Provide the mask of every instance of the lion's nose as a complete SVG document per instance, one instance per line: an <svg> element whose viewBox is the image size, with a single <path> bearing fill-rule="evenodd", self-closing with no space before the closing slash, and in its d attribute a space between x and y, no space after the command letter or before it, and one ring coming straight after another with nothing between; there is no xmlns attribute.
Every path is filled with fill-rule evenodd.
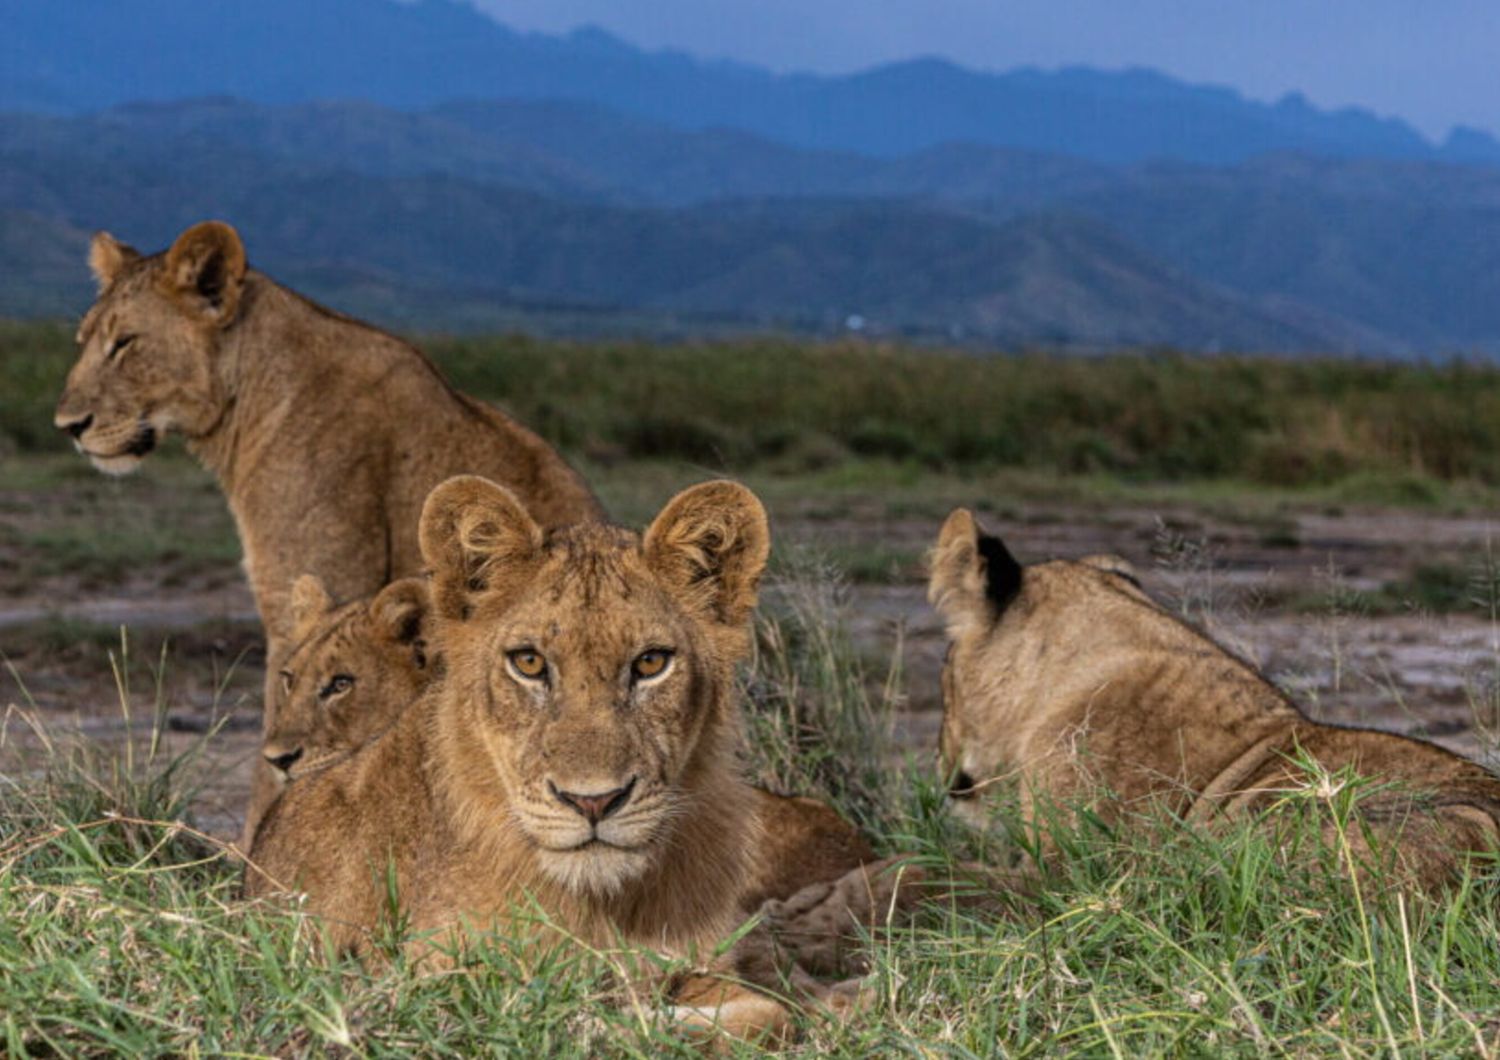
<svg viewBox="0 0 1500 1060"><path fill-rule="evenodd" d="M972 777L965 771L959 771L952 779L949 790L949 796L954 799L966 799L975 797L975 783Z"/></svg>
<svg viewBox="0 0 1500 1060"><path fill-rule="evenodd" d="M266 753L265 757L269 764L281 772L286 773L304 755L301 747L289 751L281 752L271 751Z"/></svg>
<svg viewBox="0 0 1500 1060"><path fill-rule="evenodd" d="M56 425L78 440L93 422L94 417L91 413L79 418L66 419L60 415L56 418Z"/></svg>
<svg viewBox="0 0 1500 1060"><path fill-rule="evenodd" d="M561 790L552 781L548 780L548 787L552 795L559 801L584 817L592 824L596 824L619 810L628 800L634 788L635 778L632 778L626 785L603 793L586 795Z"/></svg>

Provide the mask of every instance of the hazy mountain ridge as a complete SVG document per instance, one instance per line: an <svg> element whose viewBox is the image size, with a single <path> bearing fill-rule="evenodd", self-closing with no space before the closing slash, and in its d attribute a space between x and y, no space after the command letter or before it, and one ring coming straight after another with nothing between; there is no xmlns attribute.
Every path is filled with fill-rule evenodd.
<svg viewBox="0 0 1500 1060"><path fill-rule="evenodd" d="M82 231L102 225L148 249L158 248L182 227L206 216L230 217L242 229L255 265L334 304L383 319L427 326L488 326L521 305L654 310L663 313L713 314L748 325L837 330L855 313L881 328L956 338L1094 346L1139 343L1274 349L1348 346L1353 329L1299 323L1238 296L1195 283L1126 245L1097 222L1064 215L993 221L911 201L851 199L769 199L675 209L565 200L447 175L381 176L267 160L227 167L247 179L216 180L213 165L133 168L114 160L0 155L0 240L0 251L30 279L23 291L0 293L0 308L30 298L46 311L72 297L75 312L88 302ZM77 256L70 272L60 270L62 251Z"/></svg>
<svg viewBox="0 0 1500 1060"><path fill-rule="evenodd" d="M594 28L559 37L515 32L456 0L264 0L254 5L196 0L133 0L128 4L80 0L0 0L0 109L88 110L140 99L174 99L223 93L266 103L358 98L403 108L467 98L569 99L604 103L626 112L683 128L735 127L798 146L891 155L958 139L1121 163L1162 156L1219 165L1270 151L1299 151L1353 157L1436 158L1500 162L1500 143L1483 131L1459 128L1441 145L1431 143L1407 124L1357 109L1321 111L1294 94L1273 105L1248 100L1229 89L1192 85L1147 70L971 71L939 59L914 59L845 76L777 75L754 67L641 50Z"/></svg>
<svg viewBox="0 0 1500 1060"><path fill-rule="evenodd" d="M513 32L455 0L271 0L256 6L182 0L0 0L0 105L29 110L0 116L0 313L58 313L80 308L90 287L79 262L87 230L104 227L153 247L202 216L226 216L244 229L257 264L351 310L420 326L496 326L525 306L704 314L748 324L836 329L852 314L884 328L999 342L1412 352L1500 351L1500 166L1500 146L1483 131L1457 129L1440 147L1402 123L1356 110L1323 112L1294 96L1270 106L1144 70L978 73L924 58L838 78L791 75L637 49L595 29L558 37ZM75 114L105 100L157 99Z"/></svg>
<svg viewBox="0 0 1500 1060"><path fill-rule="evenodd" d="M853 312L890 326L1004 341L1038 338L1102 344L1137 341L1265 349L1329 348L1389 352L1500 349L1500 302L1491 292L1500 264L1500 170L1430 163L1267 156L1230 168L1162 162L1123 167L970 144L950 144L894 159L810 151L730 130L683 132L587 104L523 101L445 104L413 113L361 103L320 103L274 107L222 99L138 105L77 117L0 115L0 207L81 229L108 227L151 246L204 215L228 216L247 229L258 259L284 275L312 269L328 297L342 296L330 277L375 279L386 290L410 289L405 316L443 324L444 285L473 297L726 314L743 319L831 327ZM525 231L525 251L485 264L479 246L509 247ZM33 296L57 280L55 256L48 252L50 282L28 281ZM1040 215L1055 223L1009 227Z"/></svg>

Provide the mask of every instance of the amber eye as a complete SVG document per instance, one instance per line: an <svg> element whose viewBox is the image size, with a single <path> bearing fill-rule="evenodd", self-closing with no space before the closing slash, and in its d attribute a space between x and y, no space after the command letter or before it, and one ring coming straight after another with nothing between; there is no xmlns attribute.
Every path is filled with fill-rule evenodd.
<svg viewBox="0 0 1500 1060"><path fill-rule="evenodd" d="M528 647L510 652L507 657L512 669L522 678L532 681L539 681L546 679L548 667L545 658L538 652Z"/></svg>
<svg viewBox="0 0 1500 1060"><path fill-rule="evenodd" d="M326 699L348 692L353 686L356 680L353 676L345 674L337 674L332 677L319 693L319 699Z"/></svg>
<svg viewBox="0 0 1500 1060"><path fill-rule="evenodd" d="M632 679L637 680L646 680L661 676L667 669L672 657L672 652L660 649L653 649L640 654L632 663Z"/></svg>

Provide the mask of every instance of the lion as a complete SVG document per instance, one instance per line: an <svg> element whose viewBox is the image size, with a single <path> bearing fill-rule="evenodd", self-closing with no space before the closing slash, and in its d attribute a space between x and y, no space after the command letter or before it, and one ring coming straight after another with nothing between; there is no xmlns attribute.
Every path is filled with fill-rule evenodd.
<svg viewBox="0 0 1500 1060"><path fill-rule="evenodd" d="M525 910L540 909L565 935L597 947L626 941L685 956L711 946L739 922L735 899L751 867L754 818L733 758L738 727L732 672L749 648L748 623L770 547L765 511L750 490L725 480L689 488L672 499L642 535L597 522L544 531L509 490L478 476L458 476L434 489L418 523L421 550L428 566L433 646L443 659L444 674L382 734L343 761L290 785L270 810L254 842L245 884L249 896L299 891L333 947L369 953L371 932L390 922L393 892L415 958L431 960L447 941L462 944L466 930L536 931ZM753 1033L785 1026L786 1009L761 995L723 984L678 990L687 1022L713 1020Z"/></svg>
<svg viewBox="0 0 1500 1060"><path fill-rule="evenodd" d="M267 638L266 731L276 726L269 706L291 629L289 589L297 575L311 571L341 600L371 595L392 580L420 573L416 528L421 502L435 485L456 473L478 473L510 487L546 527L598 518L602 510L583 481L545 441L501 412L455 391L422 352L392 335L323 308L249 267L241 238L229 224L211 220L188 228L166 251L146 256L101 231L92 240L88 261L100 291L76 333L80 351L58 402L55 422L98 469L115 475L134 471L167 433L182 434L190 451L215 474L226 495L244 554L244 567ZM274 791L272 776L258 768L243 841L249 846L259 813Z"/></svg>
<svg viewBox="0 0 1500 1060"><path fill-rule="evenodd" d="M80 351L58 402L55 420L98 469L115 475L134 471L167 433L177 432L223 487L240 536L248 579L269 639L278 643L290 635L289 589L297 575L312 572L341 600L371 595L392 580L421 572L416 527L421 504L432 487L458 472L483 475L510 488L547 528L597 518L602 511L585 483L545 441L497 410L456 392L420 351L392 335L319 306L247 265L246 250L233 226L212 220L189 227L166 251L145 256L102 231L93 238L88 260L100 293L76 332Z"/></svg>
<svg viewBox="0 0 1500 1060"><path fill-rule="evenodd" d="M946 624L950 645L943 676L944 708L939 754L951 783L951 802L970 823L986 824L985 796L1003 781L1019 789L1022 824L1035 828L1043 811L1086 803L1105 821L1128 823L1136 811L1154 807L1190 823L1259 818L1299 788L1332 791L1339 778L1357 775L1379 784L1358 800L1348 828L1325 822L1322 836L1353 859L1357 878L1432 894L1449 887L1472 857L1500 849L1500 780L1477 764L1416 738L1313 722L1253 667L1151 601L1124 559L1102 556L1021 567L999 539L984 532L971 513L960 508L948 516L931 557L929 597ZM1378 857L1391 862L1378 871L1371 867ZM1042 858L1053 853L1043 834Z"/></svg>
<svg viewBox="0 0 1500 1060"><path fill-rule="evenodd" d="M409 704L416 701L441 672L441 658L429 641L433 622L424 579L400 579L370 598L338 606L317 577L305 574L293 587L294 643L277 678L275 722L262 744L263 757L283 786L341 761L392 725ZM768 899L785 899L805 886L834 879L877 857L862 833L825 804L811 798L774 794L758 786L750 788L755 855L738 897L739 912L751 915Z"/></svg>
<svg viewBox="0 0 1500 1060"><path fill-rule="evenodd" d="M262 742L262 757L281 783L312 773L350 755L393 724L402 710L421 695L438 669L428 642L431 620L424 578L397 579L374 596L337 606L316 575L304 575L292 586L292 644L276 677L271 723Z"/></svg>

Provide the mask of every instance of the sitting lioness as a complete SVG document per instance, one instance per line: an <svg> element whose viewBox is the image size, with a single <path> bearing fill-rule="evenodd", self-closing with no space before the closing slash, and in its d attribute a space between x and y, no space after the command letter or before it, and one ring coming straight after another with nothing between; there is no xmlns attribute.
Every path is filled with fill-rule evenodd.
<svg viewBox="0 0 1500 1060"><path fill-rule="evenodd" d="M88 259L100 292L76 333L80 351L58 403L55 421L98 468L115 475L133 471L168 431L182 434L190 451L219 478L238 530L246 573L267 638L267 712L291 628L289 590L296 576L311 571L341 600L368 596L396 578L421 572L415 529L422 501L435 485L456 473L477 473L510 487L546 527L597 518L601 511L584 482L545 442L503 413L454 391L419 350L389 334L321 307L250 268L237 231L212 220L186 229L167 251L145 256L102 232L94 237ZM263 806L274 793L268 773L259 769L246 822L247 846Z"/></svg>
<svg viewBox="0 0 1500 1060"><path fill-rule="evenodd" d="M429 642L433 625L425 580L403 578L371 598L337 606L316 577L303 575L293 587L294 639L279 676L272 727L263 744L263 757L283 784L309 775L343 759L391 726L409 704L417 700L441 670L440 659ZM805 885L830 881L876 857L861 833L826 805L811 798L775 795L758 787L751 788L755 854L737 903L741 913L753 913L767 898L785 899Z"/></svg>
<svg viewBox="0 0 1500 1060"><path fill-rule="evenodd" d="M420 543L431 574L432 640L445 674L384 733L347 759L290 785L268 813L252 849L246 887L251 896L297 889L336 947L364 950L370 932L387 921L393 887L416 954L462 937L464 928L533 932L526 909L533 902L562 930L588 944L609 945L621 939L680 954L711 945L739 921L735 900L752 864L751 794L736 775L733 754L737 725L732 668L748 652L748 622L770 545L764 511L752 493L735 483L712 481L674 497L642 536L595 522L544 532L510 491L478 477L460 476L434 489L420 516ZM786 1018L778 1004L726 987L710 994L711 1017L753 1030Z"/></svg>
<svg viewBox="0 0 1500 1060"><path fill-rule="evenodd" d="M436 484L459 472L483 475L510 488L545 527L597 518L601 511L586 485L544 441L497 410L454 391L418 349L373 327L328 311L247 266L246 251L232 226L211 220L186 229L167 251L146 256L102 233L95 235L88 258L100 292L76 333L81 352L57 405L55 422L100 469L117 475L134 470L168 431L183 435L191 452L220 479L239 532L249 582L272 645L290 634L288 592L298 574L312 572L341 600L371 595L389 582L421 571L415 526L423 500Z"/></svg>
<svg viewBox="0 0 1500 1060"><path fill-rule="evenodd" d="M1195 822L1262 811L1311 780L1296 759L1309 760L1328 775L1350 770L1379 784L1356 803L1357 826L1323 832L1334 844L1347 842L1357 873L1376 880L1431 892L1452 883L1469 855L1500 847L1500 780L1481 767L1429 743L1376 731L1312 722L1253 668L1150 601L1123 560L1107 556L1021 567L998 538L984 534L970 513L960 508L947 519L931 558L930 599L945 620L951 644L943 678L944 708L940 751L959 813L978 824L984 821L983 797L993 784L1017 784L1024 821L1035 823L1041 800L1059 808L1090 799L1105 820L1126 820L1123 810L1154 806ZM1390 862L1383 873L1367 869L1376 854Z"/></svg>

